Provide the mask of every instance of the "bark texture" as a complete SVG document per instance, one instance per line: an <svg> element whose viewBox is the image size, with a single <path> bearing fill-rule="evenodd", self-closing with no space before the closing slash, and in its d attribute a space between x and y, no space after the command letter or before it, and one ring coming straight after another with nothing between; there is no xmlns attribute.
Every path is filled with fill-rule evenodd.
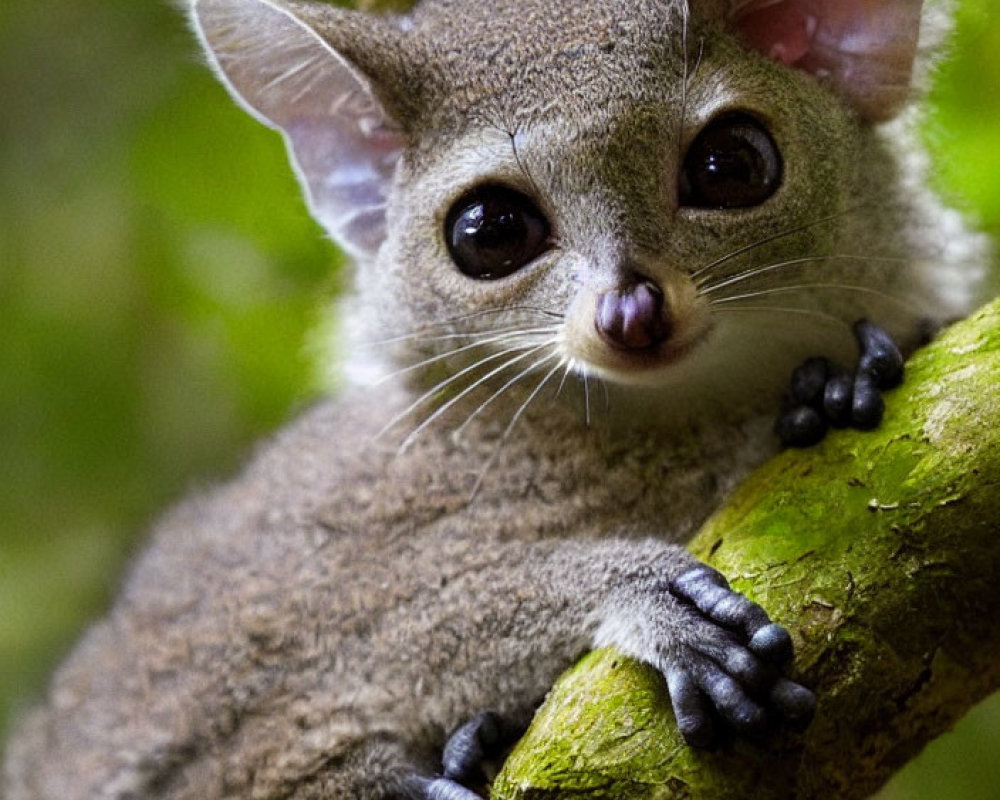
<svg viewBox="0 0 1000 800"><path fill-rule="evenodd" d="M791 630L796 644L796 676L819 695L818 717L803 735L778 729L763 746L731 741L708 753L685 748L676 731L662 679L652 670L605 650L589 655L556 686L494 786L498 800L557 798L814 800L866 798L935 736L950 728L970 707L1000 685L1000 304L996 302L951 328L910 360L905 385L888 395L885 422L875 433L835 432L814 450L788 451L756 472L693 540L690 547Z"/></svg>

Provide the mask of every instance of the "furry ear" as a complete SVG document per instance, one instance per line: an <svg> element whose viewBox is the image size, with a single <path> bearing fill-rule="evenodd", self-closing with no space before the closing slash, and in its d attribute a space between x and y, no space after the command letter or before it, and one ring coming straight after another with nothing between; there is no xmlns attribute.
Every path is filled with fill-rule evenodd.
<svg viewBox="0 0 1000 800"><path fill-rule="evenodd" d="M191 20L214 68L235 99L256 118L283 133L295 171L304 189L312 213L340 246L353 256L369 256L377 250L385 236L385 208L387 192L405 136L389 115L368 77L289 8L267 0L191 0ZM339 17L352 13L317 4L324 14L324 25L336 27Z"/></svg>
<svg viewBox="0 0 1000 800"><path fill-rule="evenodd" d="M806 71L829 83L867 122L887 121L898 113L909 97L920 26L922 0L729 0L730 23L749 46L776 60Z"/></svg>

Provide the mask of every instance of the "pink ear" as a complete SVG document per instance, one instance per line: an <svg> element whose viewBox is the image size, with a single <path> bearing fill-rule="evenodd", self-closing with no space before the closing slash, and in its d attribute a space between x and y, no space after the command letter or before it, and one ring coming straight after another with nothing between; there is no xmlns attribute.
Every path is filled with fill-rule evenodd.
<svg viewBox="0 0 1000 800"><path fill-rule="evenodd" d="M917 47L922 0L730 0L730 22L749 46L778 61L808 72L827 82L852 105L863 119L874 122L887 120L896 114L907 99L910 91L912 69Z"/></svg>
<svg viewBox="0 0 1000 800"><path fill-rule="evenodd" d="M220 78L241 105L260 120L282 132L313 215L350 255L365 257L373 255L385 238L386 198L405 139L378 98L371 82L301 18L275 0L192 0L192 21ZM339 12L329 6L329 19ZM315 3L316 10L328 7Z"/></svg>

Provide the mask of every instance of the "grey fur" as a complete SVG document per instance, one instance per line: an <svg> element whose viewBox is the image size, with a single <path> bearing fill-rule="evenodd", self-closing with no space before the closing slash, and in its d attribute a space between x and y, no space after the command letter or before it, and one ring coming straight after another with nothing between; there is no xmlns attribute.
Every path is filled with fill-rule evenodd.
<svg viewBox="0 0 1000 800"><path fill-rule="evenodd" d="M404 145L386 188L385 238L357 263L357 290L343 305L354 385L290 423L232 483L183 504L158 525L108 617L93 626L54 677L46 704L29 714L9 747L4 775L7 800L146 798L386 798L407 796L415 776L434 776L447 734L485 708L524 722L561 670L593 643L611 643L670 672L694 650L717 652L719 628L655 588L696 563L676 547L775 446L770 427L791 368L809 354L851 357L850 322L868 315L912 345L923 319L940 320L965 310L972 301L982 248L925 189L905 126L869 127L818 81L746 51L725 27L725 3L697 3L682 38L684 8L669 0L497 0L427 0L408 18L385 20L297 0L284 1L350 64L358 91L370 91ZM680 153L706 119L731 106L767 119L786 159L785 186L764 208L724 214L677 209L674 189ZM490 284L465 280L450 266L441 234L443 215L454 200L483 179L503 181L538 195L558 232L559 246L522 274ZM650 370L624 365L599 350L592 329L593 298L635 264L666 287L674 312L706 327L674 363ZM726 312L691 287L691 274L719 257L764 242L710 273L717 283L743 269L832 254L825 262L772 270L728 293L809 283L814 288L747 301L798 310ZM454 334L549 325L554 331L524 337L540 349L466 394L461 389L504 360L474 369L406 414L420 394L503 346L501 341L442 359L444 351L470 342ZM373 386L367 376L408 367L424 359L437 359ZM519 370L549 357L483 407ZM408 437L437 407L446 409L416 436ZM257 0L198 0L208 6Z"/></svg>

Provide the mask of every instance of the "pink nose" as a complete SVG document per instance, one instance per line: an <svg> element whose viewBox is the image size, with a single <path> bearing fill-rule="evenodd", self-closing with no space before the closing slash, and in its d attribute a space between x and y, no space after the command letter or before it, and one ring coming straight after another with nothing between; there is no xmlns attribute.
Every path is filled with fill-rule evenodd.
<svg viewBox="0 0 1000 800"><path fill-rule="evenodd" d="M636 351L648 349L660 344L669 336L670 328L665 310L663 292L655 285L647 280L624 289L606 291L599 296L596 309L595 326L601 336L610 344L619 349Z"/></svg>

